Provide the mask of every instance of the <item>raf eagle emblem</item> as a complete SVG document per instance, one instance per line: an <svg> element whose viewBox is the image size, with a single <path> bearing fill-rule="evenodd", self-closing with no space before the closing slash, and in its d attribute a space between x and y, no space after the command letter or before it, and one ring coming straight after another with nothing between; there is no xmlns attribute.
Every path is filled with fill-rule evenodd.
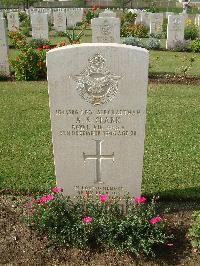
<svg viewBox="0 0 200 266"><path fill-rule="evenodd" d="M105 65L106 60L98 53L92 57L88 59L89 65L78 75L73 76L74 81L77 83L77 90L79 95L85 100L95 106L103 104L108 102L112 100L115 96L118 90L118 82L121 77L110 72Z"/></svg>

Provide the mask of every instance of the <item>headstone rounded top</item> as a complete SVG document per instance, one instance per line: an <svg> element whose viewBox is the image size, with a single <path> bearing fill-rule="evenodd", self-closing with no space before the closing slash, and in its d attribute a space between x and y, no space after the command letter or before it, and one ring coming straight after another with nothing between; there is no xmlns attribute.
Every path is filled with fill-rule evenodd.
<svg viewBox="0 0 200 266"><path fill-rule="evenodd" d="M110 10L104 10L103 12L99 14L99 17L116 17L116 13Z"/></svg>

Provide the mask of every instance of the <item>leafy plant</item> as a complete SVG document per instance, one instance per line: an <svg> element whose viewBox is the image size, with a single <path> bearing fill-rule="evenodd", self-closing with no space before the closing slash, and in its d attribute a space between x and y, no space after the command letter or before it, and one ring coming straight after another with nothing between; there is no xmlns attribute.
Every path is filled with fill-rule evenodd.
<svg viewBox="0 0 200 266"><path fill-rule="evenodd" d="M134 36L139 38L143 38L148 37L148 28L142 24L133 25L129 25L123 24L125 25L121 27L121 36L123 37Z"/></svg>
<svg viewBox="0 0 200 266"><path fill-rule="evenodd" d="M8 35L10 39L11 43L11 44L14 48L18 48L19 44L22 43L20 44L25 45L26 43L26 36L19 31L15 31L17 32L9 32Z"/></svg>
<svg viewBox="0 0 200 266"><path fill-rule="evenodd" d="M125 12L122 17L121 20L121 26L122 24L122 27L125 22L127 26L128 23L128 25L132 24L130 25L134 25L135 20L137 16L138 15L131 12Z"/></svg>
<svg viewBox="0 0 200 266"><path fill-rule="evenodd" d="M45 39L32 39L29 43L29 45L33 48L41 48L46 45L50 45L51 44L50 41L49 41Z"/></svg>
<svg viewBox="0 0 200 266"><path fill-rule="evenodd" d="M144 42L142 46L147 49L150 50L156 50L160 49L160 40L156 38L150 38Z"/></svg>
<svg viewBox="0 0 200 266"><path fill-rule="evenodd" d="M144 197L132 199L127 196L124 200L124 206L126 206L126 210L124 213L119 197L112 197L107 194L97 196L86 194L77 198L77 200L72 201L69 197L65 197L60 193L60 189L56 187L51 194L36 199L32 202L28 203L30 210L28 221L29 226L42 234L46 234L54 245L66 245L84 248L98 247L101 248L111 248L123 253L127 252L137 255L141 254L150 255L154 255L154 246L164 244L171 238L166 233L164 220L157 214L154 200L147 204Z"/></svg>
<svg viewBox="0 0 200 266"><path fill-rule="evenodd" d="M23 80L27 81L34 80L38 80L46 78L46 50L40 49L42 50L35 50L27 45L20 49L22 50L21 51L19 55L18 55L16 59L11 62L15 72L15 76L17 80Z"/></svg>
<svg viewBox="0 0 200 266"><path fill-rule="evenodd" d="M191 50L194 52L200 52L200 37L199 39L193 40L191 43Z"/></svg>
<svg viewBox="0 0 200 266"><path fill-rule="evenodd" d="M180 52L189 51L190 47L189 49L189 41L184 41L186 40L182 41L177 41L174 46L173 50L177 52Z"/></svg>
<svg viewBox="0 0 200 266"><path fill-rule="evenodd" d="M197 26L193 24L189 25L188 24L185 28L184 33L184 38L187 40L193 40L197 38L199 34L199 31L198 26Z"/></svg>
<svg viewBox="0 0 200 266"><path fill-rule="evenodd" d="M194 222L189 231L189 235L191 239L192 246L197 249L200 249L200 211L196 212L193 213L194 221Z"/></svg>
<svg viewBox="0 0 200 266"><path fill-rule="evenodd" d="M126 37L123 41L123 43L127 45L138 46L138 47L141 46L140 43L140 39L136 37L130 36L128 37Z"/></svg>

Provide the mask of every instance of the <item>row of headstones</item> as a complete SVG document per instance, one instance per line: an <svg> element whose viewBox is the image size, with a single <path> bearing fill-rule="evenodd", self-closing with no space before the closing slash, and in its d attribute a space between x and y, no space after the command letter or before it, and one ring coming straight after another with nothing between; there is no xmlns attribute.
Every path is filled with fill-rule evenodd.
<svg viewBox="0 0 200 266"><path fill-rule="evenodd" d="M105 11L99 15L99 18L93 18L91 22L92 32L92 42L96 43L100 42L107 43L120 43L120 21L118 17L117 19L115 13L111 11ZM166 45L166 49L170 49L174 48L177 42L184 42L184 31L187 18L187 14L182 14L182 13L178 15L168 14L167 37ZM161 34L163 30L163 13L146 13L142 12L136 18L135 24L141 23L147 26L150 30L150 34ZM200 14L198 16L198 22L200 22ZM198 25L200 29L200 23Z"/></svg>
<svg viewBox="0 0 200 266"><path fill-rule="evenodd" d="M99 14L99 18L95 18L91 20L92 36L92 43L120 43L120 19L116 17L116 13L107 10ZM167 35L166 48L171 49L175 46L177 42L184 42L184 29L185 25L186 15L179 14L181 15L169 15L168 18ZM48 39L48 17L47 13L31 13L32 33L32 37L36 39ZM8 75L9 71L8 60L8 52L6 36L5 23L4 19L0 18L0 25L1 29L0 34L0 72ZM150 13L149 19L150 33L158 34L162 32L163 17L163 13ZM141 23L144 23L144 16L141 16ZM57 26L61 24L58 23Z"/></svg>
<svg viewBox="0 0 200 266"><path fill-rule="evenodd" d="M83 18L83 14L84 10L81 8L74 9L72 8L73 9L59 10L53 10L55 11L49 13L45 12L41 12L38 10L28 10L27 15L30 16L31 20L32 28L36 24L35 22L39 19L40 23L36 23L38 24L42 24L46 25L46 22L47 24L49 20L52 20L56 31L61 31L65 32L66 30L66 26L68 27L72 27L76 25L76 23L81 22ZM8 23L8 30L11 31L15 31L19 30L20 25L19 20L19 14L18 10L13 12L5 12L7 17ZM3 17L3 13L1 11L0 13L0 17ZM67 25L66 23L67 20Z"/></svg>

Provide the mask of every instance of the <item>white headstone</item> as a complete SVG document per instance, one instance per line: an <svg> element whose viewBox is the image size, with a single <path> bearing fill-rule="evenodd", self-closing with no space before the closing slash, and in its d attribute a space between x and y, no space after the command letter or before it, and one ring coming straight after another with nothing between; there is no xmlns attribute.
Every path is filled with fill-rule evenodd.
<svg viewBox="0 0 200 266"><path fill-rule="evenodd" d="M143 12L139 13L141 14L141 23L148 28L150 28L150 19L151 13L149 12Z"/></svg>
<svg viewBox="0 0 200 266"><path fill-rule="evenodd" d="M195 18L195 25L198 25L196 26L200 27L200 14L197 14Z"/></svg>
<svg viewBox="0 0 200 266"><path fill-rule="evenodd" d="M99 17L107 18L108 17L116 17L116 13L110 10L105 10L99 14Z"/></svg>
<svg viewBox="0 0 200 266"><path fill-rule="evenodd" d="M140 11L138 11L136 12L137 16L135 20L135 24L138 25L136 24L141 24L142 22L142 14L141 13L143 12Z"/></svg>
<svg viewBox="0 0 200 266"><path fill-rule="evenodd" d="M51 121L53 140L54 158L56 173L57 185L63 188L65 194L74 196L87 191L91 192L115 194L127 191L133 196L139 196L141 192L141 187L143 163L145 130L148 74L148 51L144 49L130 46L115 44L80 44L54 49L47 53L48 82L50 102Z"/></svg>
<svg viewBox="0 0 200 266"><path fill-rule="evenodd" d="M95 43L120 43L120 19L118 18L110 17L106 18L100 17L102 18L95 18L91 20L92 36L92 42Z"/></svg>
<svg viewBox="0 0 200 266"><path fill-rule="evenodd" d="M174 48L177 42L183 42L184 40L184 30L185 20L183 16L179 15L169 15L168 17L167 34L166 49L170 49Z"/></svg>
<svg viewBox="0 0 200 266"><path fill-rule="evenodd" d="M3 19L4 17L3 12L0 11L0 19Z"/></svg>
<svg viewBox="0 0 200 266"><path fill-rule="evenodd" d="M163 19L163 13L152 13L150 17L150 34L158 34L162 33Z"/></svg>
<svg viewBox="0 0 200 266"><path fill-rule="evenodd" d="M48 41L48 14L46 13L31 13L31 17L32 33L32 38L37 39L47 39Z"/></svg>
<svg viewBox="0 0 200 266"><path fill-rule="evenodd" d="M70 9L66 9L67 23L67 25L68 27L72 27L77 26L75 25L79 22L82 22L83 16L83 8L68 8Z"/></svg>
<svg viewBox="0 0 200 266"><path fill-rule="evenodd" d="M14 32L19 30L19 13L17 12L11 12L7 13L8 26L8 30Z"/></svg>
<svg viewBox="0 0 200 266"><path fill-rule="evenodd" d="M63 11L56 11L53 13L54 21L54 29L59 32L66 32L66 13Z"/></svg>
<svg viewBox="0 0 200 266"><path fill-rule="evenodd" d="M0 75L7 76L9 75L9 69L8 52L7 37L7 33L5 25L5 19L2 19L1 17L0 22Z"/></svg>
<svg viewBox="0 0 200 266"><path fill-rule="evenodd" d="M167 19L169 15L174 15L174 13L172 12L166 12L165 15Z"/></svg>

